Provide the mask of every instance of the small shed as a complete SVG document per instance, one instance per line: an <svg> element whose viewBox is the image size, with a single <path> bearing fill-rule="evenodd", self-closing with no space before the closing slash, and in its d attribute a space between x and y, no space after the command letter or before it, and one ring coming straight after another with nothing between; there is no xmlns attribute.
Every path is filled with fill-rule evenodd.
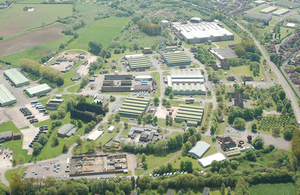
<svg viewBox="0 0 300 195"><path fill-rule="evenodd" d="M110 126L108 129L108 133L113 133L113 132L115 128L114 126Z"/></svg>

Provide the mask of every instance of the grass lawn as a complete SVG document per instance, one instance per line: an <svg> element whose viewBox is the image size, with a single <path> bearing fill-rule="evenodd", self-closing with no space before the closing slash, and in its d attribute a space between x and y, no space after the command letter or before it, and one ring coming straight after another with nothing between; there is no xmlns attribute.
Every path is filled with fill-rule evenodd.
<svg viewBox="0 0 300 195"><path fill-rule="evenodd" d="M112 17L104 19L98 20L93 23L87 27L86 31L85 31L80 35L78 39L74 40L67 48L68 49L83 49L88 50L88 45L90 41L94 41L102 43L104 49L105 48L106 48L113 38L121 33L121 30L126 24L130 19L125 17Z"/></svg>
<svg viewBox="0 0 300 195"><path fill-rule="evenodd" d="M174 169L180 169L180 165L181 161L188 161L188 160L192 162L193 166L193 170L194 169L198 168L200 170L204 169L198 164L197 159L194 159L190 157L186 156L182 157L184 156L181 156L181 154L179 154L169 163L171 163Z"/></svg>
<svg viewBox="0 0 300 195"><path fill-rule="evenodd" d="M117 134L116 128L117 129L118 127L121 131L122 125L123 124L114 122L112 124L104 123L100 125L104 127L104 135L97 140L96 139L96 143L98 146L101 141L102 145L104 144L112 138L114 138ZM109 126L115 126L115 131L112 133L108 133L108 130Z"/></svg>
<svg viewBox="0 0 300 195"><path fill-rule="evenodd" d="M67 91L68 92L79 92L80 88L80 85L79 84L68 88Z"/></svg>
<svg viewBox="0 0 300 195"><path fill-rule="evenodd" d="M182 136L183 132L172 132L170 136L168 137L170 138L174 138L176 135L181 134Z"/></svg>
<svg viewBox="0 0 300 195"><path fill-rule="evenodd" d="M154 77L152 78L157 80L156 81L158 87L156 91L156 93L151 93L151 96L154 97L160 97L161 93L160 84L160 76L158 72L154 72L150 74L152 75L150 76Z"/></svg>
<svg viewBox="0 0 300 195"><path fill-rule="evenodd" d="M38 103L40 103L44 105L45 106L48 101L51 97L49 97L38 101Z"/></svg>
<svg viewBox="0 0 300 195"><path fill-rule="evenodd" d="M216 42L217 45L221 47L227 46L233 44L237 44L241 42L241 37L237 34L231 29L226 25L223 23L224 28L225 28L229 31L234 34L234 40L228 41Z"/></svg>
<svg viewBox="0 0 300 195"><path fill-rule="evenodd" d="M231 67L230 71L234 74L236 74L241 81L241 76L243 75L248 76L252 76L255 82L256 81L260 81L260 78L264 78L266 80L265 76L263 72L262 68L260 68L260 75L255 77L254 78L253 73L254 72L250 71L250 66L243 65L245 66Z"/></svg>
<svg viewBox="0 0 300 195"><path fill-rule="evenodd" d="M157 168L161 165L165 163L169 160L176 154L180 151L178 150L174 151L169 151L168 154L163 154L160 156L152 155L146 155L146 160L148 165L148 169L146 170L136 170L135 173L136 175L140 175L149 170ZM142 154L137 154L137 166L140 162L141 164Z"/></svg>
<svg viewBox="0 0 300 195"><path fill-rule="evenodd" d="M48 24L56 21L58 17L64 18L72 15L72 5L62 4L61 5L55 4L37 4L33 5L29 4L14 4L9 8L2 12L0 16L1 23L0 30L0 34L6 38L7 36L12 37L12 35L20 34L25 32L33 28L40 27L44 24ZM27 6L28 7L34 7L34 12L23 11L23 8Z"/></svg>
<svg viewBox="0 0 300 195"><path fill-rule="evenodd" d="M2 189L9 192L9 187L4 184L5 183L0 183L0 189Z"/></svg>
<svg viewBox="0 0 300 195"><path fill-rule="evenodd" d="M159 118L158 119L157 125L163 128L169 128L169 126L166 126L165 121L165 119ZM180 123L177 123L173 124L174 125L170 128L179 129L180 129L180 125L182 125Z"/></svg>
<svg viewBox="0 0 300 195"><path fill-rule="evenodd" d="M202 158L206 157L215 153L218 152L217 148L215 146L211 146L209 150L202 156Z"/></svg>
<svg viewBox="0 0 300 195"><path fill-rule="evenodd" d="M15 173L20 175L20 176L26 171L27 167L26 167L21 168L23 169L19 168L8 170L5 172L5 179L9 182L11 178L12 175L15 174Z"/></svg>
<svg viewBox="0 0 300 195"><path fill-rule="evenodd" d="M291 195L295 194L295 187L293 183L279 183L277 184L264 184L254 185L250 186L251 191L251 195L264 195L268 194L277 195Z"/></svg>
<svg viewBox="0 0 300 195"><path fill-rule="evenodd" d="M262 6L256 7L250 10L248 10L248 12L255 13L259 13L259 11L268 7L270 6L268 5L264 5L266 6Z"/></svg>
<svg viewBox="0 0 300 195"><path fill-rule="evenodd" d="M54 93L59 94L65 89L65 88L76 83L76 82L71 80L71 77L79 75L73 71L79 66L77 65L79 65L83 62L79 61L73 66L72 71L68 72L63 75L64 81L64 85L60 86L56 92Z"/></svg>
<svg viewBox="0 0 300 195"><path fill-rule="evenodd" d="M14 133L16 133L20 132L19 130L12 121L7 122L2 124L0 124L0 132L11 131Z"/></svg>
<svg viewBox="0 0 300 195"><path fill-rule="evenodd" d="M201 138L202 136L201 141L204 141L211 145L214 145L214 142L212 142L212 136L202 135Z"/></svg>
<svg viewBox="0 0 300 195"><path fill-rule="evenodd" d="M172 106L173 107L179 107L180 104L186 104L185 101L178 101L172 100L168 100ZM194 102L195 103L190 105L194 106L200 106L200 102Z"/></svg>

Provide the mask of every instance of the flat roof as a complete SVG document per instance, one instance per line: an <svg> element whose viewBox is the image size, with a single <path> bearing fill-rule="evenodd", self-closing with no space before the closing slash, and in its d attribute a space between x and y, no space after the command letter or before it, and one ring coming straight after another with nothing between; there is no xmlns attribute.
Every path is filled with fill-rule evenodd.
<svg viewBox="0 0 300 195"><path fill-rule="evenodd" d="M180 63L191 62L191 60L187 55L185 52L172 52L168 53L165 53L161 54L166 61L167 64Z"/></svg>
<svg viewBox="0 0 300 195"><path fill-rule="evenodd" d="M245 14L244 17L248 17L250 18L263 20L267 20L267 21L272 19L272 16L268 14L253 13L250 12L250 13Z"/></svg>
<svg viewBox="0 0 300 195"><path fill-rule="evenodd" d="M9 79L16 85L24 84L23 85L29 84L29 80L20 72L16 69L8 69L10 70L5 70L4 72L7 77L9 77Z"/></svg>
<svg viewBox="0 0 300 195"><path fill-rule="evenodd" d="M210 50L210 52L217 56L221 59L227 59L234 58L238 58L238 57L229 47L225 47L223 48L218 48ZM263 15L262 13L261 15Z"/></svg>
<svg viewBox="0 0 300 195"><path fill-rule="evenodd" d="M124 102L121 106L119 110L117 111L121 114L136 115L141 115L143 113L150 101L149 99L141 98L139 98L127 97Z"/></svg>
<svg viewBox="0 0 300 195"><path fill-rule="evenodd" d="M228 35L232 35L233 37L233 33L232 33L225 28L220 27L216 22L202 22L200 23L178 24L175 24L173 25L175 29L188 39L200 38L217 37L222 37L225 35L230 36Z"/></svg>
<svg viewBox="0 0 300 195"><path fill-rule="evenodd" d="M260 11L260 12L267 13L277 10L279 8L272 6L265 8L261 10Z"/></svg>
<svg viewBox="0 0 300 195"><path fill-rule="evenodd" d="M175 91L201 91L206 92L206 88L205 88L204 84L196 83L198 84L183 84L179 83L181 84L175 84L175 82L172 86L172 90Z"/></svg>
<svg viewBox="0 0 300 195"><path fill-rule="evenodd" d="M282 15L288 12L290 12L290 10L288 9L287 9L284 8L280 9L271 13L274 15Z"/></svg>
<svg viewBox="0 0 300 195"><path fill-rule="evenodd" d="M5 105L7 103L14 101L16 102L16 99L12 94L4 85L5 84L0 84L0 101L1 105Z"/></svg>
<svg viewBox="0 0 300 195"><path fill-rule="evenodd" d="M127 59L130 58L134 58L144 56L144 54L131 54L123 56Z"/></svg>
<svg viewBox="0 0 300 195"><path fill-rule="evenodd" d="M295 27L296 24L294 23L287 23L286 26L289 27Z"/></svg>
<svg viewBox="0 0 300 195"><path fill-rule="evenodd" d="M276 6L277 5L285 7L292 7L290 8L299 7L300 5L300 3L299 2L289 1L277 1L279 2L274 2Z"/></svg>
<svg viewBox="0 0 300 195"><path fill-rule="evenodd" d="M71 124L64 124L63 126L58 129L57 133L65 135L75 127L75 125Z"/></svg>
<svg viewBox="0 0 300 195"><path fill-rule="evenodd" d="M190 154L197 156L199 158L201 158L206 152L210 147L211 146L207 143L203 141L198 141L194 147L189 151L187 152Z"/></svg>
<svg viewBox="0 0 300 195"><path fill-rule="evenodd" d="M198 162L202 167L206 167L211 165L211 164L214 160L218 161L222 161L227 159L226 158L222 153L218 152L209 156L198 160Z"/></svg>
<svg viewBox="0 0 300 195"><path fill-rule="evenodd" d="M35 94L43 91L50 90L51 92L51 88L46 84L42 84L34 87L27 88L26 91L30 94Z"/></svg>
<svg viewBox="0 0 300 195"><path fill-rule="evenodd" d="M258 1L254 1L254 3L261 4L267 2L262 0L256 0Z"/></svg>
<svg viewBox="0 0 300 195"><path fill-rule="evenodd" d="M138 75L134 78L137 79L152 79L152 76L150 75Z"/></svg>

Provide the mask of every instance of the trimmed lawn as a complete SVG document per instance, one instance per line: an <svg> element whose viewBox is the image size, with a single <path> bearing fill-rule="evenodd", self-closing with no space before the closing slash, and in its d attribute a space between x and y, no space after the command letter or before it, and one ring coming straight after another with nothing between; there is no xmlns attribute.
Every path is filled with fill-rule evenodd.
<svg viewBox="0 0 300 195"><path fill-rule="evenodd" d="M26 171L27 167L26 167L21 168L23 169L19 168L8 170L5 172L5 179L9 182L11 178L12 175L15 174L15 173L20 175L20 176Z"/></svg>
<svg viewBox="0 0 300 195"><path fill-rule="evenodd" d="M9 187L2 183L0 183L0 189L2 189L9 192Z"/></svg>
<svg viewBox="0 0 300 195"><path fill-rule="evenodd" d="M180 151L179 150L175 150L177 151L168 152L168 154L164 154L160 156L152 155L146 155L146 160L148 165L148 169L146 170L136 170L135 173L136 175L140 175L149 170L157 168L161 165L165 163L169 160L176 154ZM137 164L138 166L140 162L141 164L142 155L143 154L137 154Z"/></svg>
<svg viewBox="0 0 300 195"><path fill-rule="evenodd" d="M228 30L229 31L234 34L234 40L228 41L216 42L214 43L221 47L227 46L233 44L237 44L241 42L241 37L237 34L231 29L226 25L223 23L224 28Z"/></svg>
<svg viewBox="0 0 300 195"><path fill-rule="evenodd" d="M250 71L250 66L243 65L245 66L231 67L230 71L234 74L236 74L241 81L241 76L243 75L248 76L252 76L255 82L256 81L260 81L260 78L264 78L266 80L265 76L263 72L262 67L260 69L260 75L255 77L254 78L253 73L254 72Z"/></svg>
<svg viewBox="0 0 300 195"><path fill-rule="evenodd" d="M166 126L165 121L165 119L158 118L158 120L157 125L163 128L169 128L169 126ZM174 123L172 127L171 125L171 128L176 129L180 129L180 125L182 124L179 123Z"/></svg>
<svg viewBox="0 0 300 195"><path fill-rule="evenodd" d="M7 122L2 124L0 124L0 132L12 131L13 133L17 133L21 132L19 130L12 121Z"/></svg>
<svg viewBox="0 0 300 195"><path fill-rule="evenodd" d="M295 187L293 183L279 183L277 184L265 184L253 185L250 187L251 191L251 195L264 195L268 194L277 195L291 195L295 194Z"/></svg>
<svg viewBox="0 0 300 195"><path fill-rule="evenodd" d="M53 97L49 97L38 101L38 103L40 103L44 105L45 106L49 99Z"/></svg>
<svg viewBox="0 0 300 195"><path fill-rule="evenodd" d="M183 155L182 157L180 153L178 156L177 154L177 157L171 161L171 163L174 169L180 169L180 165L181 161L188 161L188 160L192 162L193 166L194 171L197 167L198 170L203 170L203 168L199 165L197 161L199 159L194 159L190 157L186 156L183 157Z"/></svg>
<svg viewBox="0 0 300 195"><path fill-rule="evenodd" d="M210 149L200 158L203 158L215 153L219 151L217 149L215 146L211 146Z"/></svg>
<svg viewBox="0 0 300 195"><path fill-rule="evenodd" d="M181 134L181 135L185 132L172 132L170 136L169 137L169 138L173 138L177 136L175 135Z"/></svg>
<svg viewBox="0 0 300 195"><path fill-rule="evenodd" d="M79 84L68 88L67 91L68 92L79 92L80 88L80 85Z"/></svg>
<svg viewBox="0 0 300 195"><path fill-rule="evenodd" d="M172 106L173 107L179 107L180 104L186 104L185 101L178 101L172 100L168 100ZM200 102L194 102L194 104L189 104L192 106L200 106Z"/></svg>

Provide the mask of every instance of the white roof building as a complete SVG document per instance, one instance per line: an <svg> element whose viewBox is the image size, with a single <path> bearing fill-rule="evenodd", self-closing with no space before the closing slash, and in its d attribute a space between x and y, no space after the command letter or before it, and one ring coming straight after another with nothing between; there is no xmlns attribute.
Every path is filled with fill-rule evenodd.
<svg viewBox="0 0 300 195"><path fill-rule="evenodd" d="M136 81L147 80L147 81L152 80L152 76L150 75L137 75L135 78Z"/></svg>
<svg viewBox="0 0 300 195"><path fill-rule="evenodd" d="M115 128L114 126L110 126L108 129L108 133L113 133L113 132Z"/></svg>
<svg viewBox="0 0 300 195"><path fill-rule="evenodd" d="M288 23L287 22L286 27L294 28L296 25L295 23Z"/></svg>
<svg viewBox="0 0 300 195"><path fill-rule="evenodd" d="M95 131L89 134L87 138L88 141L95 141L105 132L96 130Z"/></svg>
<svg viewBox="0 0 300 195"><path fill-rule="evenodd" d="M131 54L123 56L125 57L125 59L138 57L142 57L145 55L143 54Z"/></svg>
<svg viewBox="0 0 300 195"><path fill-rule="evenodd" d="M168 25L169 21L167 20L161 20L161 24L164 25Z"/></svg>
<svg viewBox="0 0 300 195"><path fill-rule="evenodd" d="M210 145L207 143L203 141L198 141L194 147L189 151L187 152L190 154L194 155L198 158L200 158L210 149Z"/></svg>
<svg viewBox="0 0 300 195"><path fill-rule="evenodd" d="M198 162L201 166L205 168L206 167L210 166L211 164L214 160L218 161L222 161L227 159L226 158L222 153L218 152L209 156L198 160Z"/></svg>

